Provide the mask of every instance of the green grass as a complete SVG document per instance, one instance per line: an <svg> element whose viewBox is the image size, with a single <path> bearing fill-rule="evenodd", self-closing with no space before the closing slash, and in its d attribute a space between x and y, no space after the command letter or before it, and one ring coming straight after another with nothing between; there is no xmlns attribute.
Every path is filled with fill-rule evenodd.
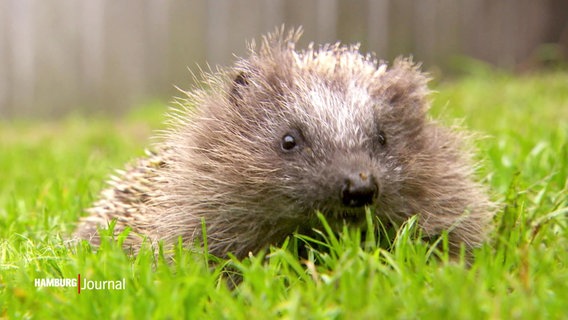
<svg viewBox="0 0 568 320"><path fill-rule="evenodd" d="M242 261L231 260L210 264L210 257L178 247L171 262L144 249L137 257L126 256L115 242L105 242L96 253L86 245L68 246L65 242L82 212L94 199L113 169L142 154L152 130L160 127L162 107L145 108L122 119L72 117L56 122L20 121L0 122L0 318L179 318L202 319L330 318L337 319L415 318L426 319L551 319L568 317L568 74L556 73L518 77L485 72L456 82L436 85L433 113L449 124L461 117L465 126L484 135L479 142L479 158L484 164L479 173L500 205L493 242L475 252L475 260L469 269L459 262L448 262L445 252L438 252L416 239L416 226L411 220L390 241L392 249L387 251L379 246L385 239L362 239L355 230L347 230L338 237L323 231L324 242L316 247L328 250L308 250L307 259L299 259L295 253L297 246L317 245L302 237L292 237L284 246ZM126 290L84 291L78 295L75 288L35 288L35 278L76 278L79 272L83 278L94 280L126 280ZM242 282L234 291L225 286L228 270L242 275Z"/></svg>

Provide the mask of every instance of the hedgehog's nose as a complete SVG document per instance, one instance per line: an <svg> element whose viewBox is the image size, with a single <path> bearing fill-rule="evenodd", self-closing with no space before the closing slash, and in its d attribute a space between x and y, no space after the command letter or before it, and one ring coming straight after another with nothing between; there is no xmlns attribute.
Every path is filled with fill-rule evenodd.
<svg viewBox="0 0 568 320"><path fill-rule="evenodd" d="M374 177L367 173L361 172L349 176L344 182L341 189L341 198L344 205L350 207L360 207L372 204L378 192L378 186Z"/></svg>

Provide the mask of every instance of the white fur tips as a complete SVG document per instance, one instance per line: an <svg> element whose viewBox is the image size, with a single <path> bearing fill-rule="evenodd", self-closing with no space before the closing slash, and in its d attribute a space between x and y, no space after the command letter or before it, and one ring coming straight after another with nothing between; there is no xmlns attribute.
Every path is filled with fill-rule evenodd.
<svg viewBox="0 0 568 320"><path fill-rule="evenodd" d="M387 69L387 64L383 63L379 65L376 72L376 75L380 75L386 73Z"/></svg>

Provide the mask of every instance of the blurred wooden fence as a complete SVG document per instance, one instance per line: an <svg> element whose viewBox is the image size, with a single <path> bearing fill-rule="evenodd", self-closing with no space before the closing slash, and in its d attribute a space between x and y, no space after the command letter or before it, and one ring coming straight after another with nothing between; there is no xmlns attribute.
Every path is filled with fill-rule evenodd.
<svg viewBox="0 0 568 320"><path fill-rule="evenodd" d="M568 1L562 0L330 0L86 0L0 0L0 118L19 116L54 117L78 110L93 113L119 112L149 99L167 99L176 93L174 85L188 89L193 79L187 69L198 70L198 66L231 64L234 54L245 54L245 42L282 25L304 27L303 45L309 42L361 42L363 50L376 51L379 57L390 59L398 54L413 54L417 60L424 61L427 67L436 66L444 70L451 68L454 57L464 55L483 60L498 66L511 69L530 60L543 43L560 43L560 49L567 44Z"/></svg>

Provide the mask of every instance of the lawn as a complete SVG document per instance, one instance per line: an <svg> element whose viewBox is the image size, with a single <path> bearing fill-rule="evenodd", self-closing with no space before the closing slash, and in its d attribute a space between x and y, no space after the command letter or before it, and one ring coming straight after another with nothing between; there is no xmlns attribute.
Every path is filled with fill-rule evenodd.
<svg viewBox="0 0 568 320"><path fill-rule="evenodd" d="M116 242L104 242L96 253L86 244L70 245L66 242L83 210L91 204L114 169L143 154L153 130L161 128L165 107L160 105L147 106L120 118L70 116L62 120L45 122L28 120L0 122L0 318L26 319L71 318L167 318L214 319L321 318L354 319L398 318L409 319L556 319L568 316L568 74L558 72L518 76L485 72L451 82L434 84L432 115L448 125L455 124L458 118L464 127L479 133L479 176L491 189L493 199L499 203L495 232L490 243L475 252L475 260L469 268L462 262L449 262L445 252L434 252L430 246L417 240L414 221L410 221L391 239L362 239L356 230L347 230L337 237L322 230L324 242L318 246L300 236L291 237L284 246L241 261L235 259L210 263L215 258L178 247L172 262L145 249L135 257L125 255ZM78 274L92 283L112 282L114 289L77 291L77 287L37 287L37 279L77 279ZM242 274L242 283L232 290L226 285L228 272ZM297 248L307 244L318 248L307 249L307 257L298 259ZM389 248L377 245L387 242Z"/></svg>

